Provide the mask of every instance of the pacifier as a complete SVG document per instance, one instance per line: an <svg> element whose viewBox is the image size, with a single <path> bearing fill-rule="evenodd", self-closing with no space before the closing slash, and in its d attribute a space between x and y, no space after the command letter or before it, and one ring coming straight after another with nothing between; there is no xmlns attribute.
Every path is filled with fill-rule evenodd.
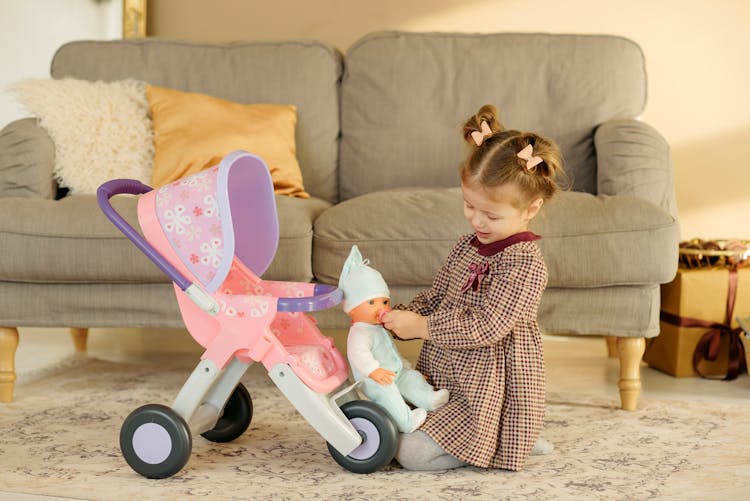
<svg viewBox="0 0 750 501"><path fill-rule="evenodd" d="M380 309L376 314L376 318L381 325L383 322L383 318L385 314L391 311L391 308L387 307Z"/></svg>

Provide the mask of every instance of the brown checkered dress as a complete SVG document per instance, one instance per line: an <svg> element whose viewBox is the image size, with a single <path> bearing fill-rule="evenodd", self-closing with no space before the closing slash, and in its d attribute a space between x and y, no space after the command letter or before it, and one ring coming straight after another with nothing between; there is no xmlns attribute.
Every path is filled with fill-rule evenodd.
<svg viewBox="0 0 750 501"><path fill-rule="evenodd" d="M427 316L431 341L425 341L416 368L430 378L435 387L450 389L450 402L430 414L421 428L445 450L460 460L479 467L520 470L535 445L543 425L545 408L545 377L542 341L537 322L537 308L547 282L547 270L541 253L534 240L537 236L527 232L509 237L511 245L490 256L471 243L473 235L466 235L457 242L430 288L419 293L410 304L400 307ZM488 263L485 277L474 287L466 288L470 265Z"/></svg>

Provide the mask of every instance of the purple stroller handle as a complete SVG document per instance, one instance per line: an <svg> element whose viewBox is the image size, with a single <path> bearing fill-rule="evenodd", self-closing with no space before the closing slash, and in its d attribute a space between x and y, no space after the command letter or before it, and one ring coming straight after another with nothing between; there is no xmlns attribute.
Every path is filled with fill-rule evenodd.
<svg viewBox="0 0 750 501"><path fill-rule="evenodd" d="M184 291L193 284L157 251L113 208L109 200L113 196L120 194L140 195L151 191L154 189L137 180L127 179L115 179L102 184L97 191L97 199L99 207L109 220L175 283ZM278 298L277 305L277 312L308 312L326 309L339 304L343 297L343 291L334 286L322 284L315 284L313 296L298 298L286 297Z"/></svg>
<svg viewBox="0 0 750 501"><path fill-rule="evenodd" d="M150 192L154 189L137 180L127 179L115 179L102 184L97 191L97 199L99 207L115 226L131 241L174 282L184 291L190 286L191 282L149 244L112 206L109 199L117 194L129 194L138 195Z"/></svg>
<svg viewBox="0 0 750 501"><path fill-rule="evenodd" d="M327 309L340 303L343 297L343 291L335 286L320 284L315 284L314 289L314 295L309 297L295 298L286 297L278 299L277 307L277 311L284 312L309 312Z"/></svg>

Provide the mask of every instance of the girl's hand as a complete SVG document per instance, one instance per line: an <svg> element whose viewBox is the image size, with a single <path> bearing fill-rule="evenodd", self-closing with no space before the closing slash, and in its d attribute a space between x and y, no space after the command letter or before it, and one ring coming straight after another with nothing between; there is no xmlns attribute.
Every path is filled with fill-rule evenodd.
<svg viewBox="0 0 750 501"><path fill-rule="evenodd" d="M368 377L383 386L388 385L392 383L395 377L395 373L386 369L378 368L371 372Z"/></svg>
<svg viewBox="0 0 750 501"><path fill-rule="evenodd" d="M397 310L393 310L383 315L382 319L384 327L394 333L401 340L422 339L428 340L430 338L427 326L427 317L409 311Z"/></svg>

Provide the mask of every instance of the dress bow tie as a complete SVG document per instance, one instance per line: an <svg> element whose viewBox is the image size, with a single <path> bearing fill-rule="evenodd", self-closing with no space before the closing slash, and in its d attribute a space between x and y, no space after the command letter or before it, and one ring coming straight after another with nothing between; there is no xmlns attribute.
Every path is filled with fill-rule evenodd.
<svg viewBox="0 0 750 501"><path fill-rule="evenodd" d="M477 291L483 279L487 274L489 267L488 263L486 261L481 263L473 263L469 265L469 276L460 291L462 293L466 292L470 288Z"/></svg>

